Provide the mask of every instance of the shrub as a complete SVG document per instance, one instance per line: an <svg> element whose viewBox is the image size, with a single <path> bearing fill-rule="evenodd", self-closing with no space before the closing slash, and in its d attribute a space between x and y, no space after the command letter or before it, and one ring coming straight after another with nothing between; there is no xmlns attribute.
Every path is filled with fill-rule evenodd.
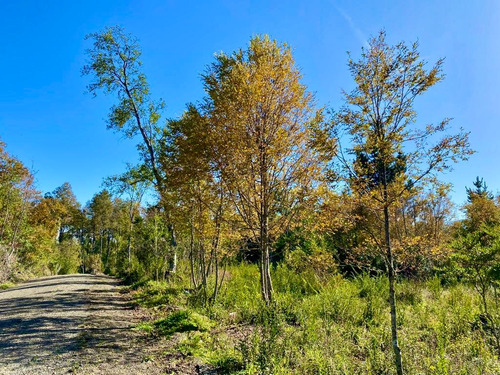
<svg viewBox="0 0 500 375"><path fill-rule="evenodd" d="M17 263L17 259L14 253L10 252L8 248L0 243L0 282L5 282L12 278L16 263Z"/></svg>
<svg viewBox="0 0 500 375"><path fill-rule="evenodd" d="M136 301L141 305L147 307L155 307L164 306L171 303L175 300L179 303L178 299L181 295L181 291L178 287L172 286L166 282L150 281L146 281L148 282L135 284L132 286L136 286L140 285L139 289L135 296Z"/></svg>
<svg viewBox="0 0 500 375"><path fill-rule="evenodd" d="M207 331L212 324L208 318L192 311L184 310L180 310L170 314L170 315L165 318L157 320L153 323L154 331L160 335L165 336L170 336L177 332L202 331Z"/></svg>
<svg viewBox="0 0 500 375"><path fill-rule="evenodd" d="M260 293L259 278L259 271L256 265L241 264L241 265L229 267L227 271L226 280L220 293L218 299L214 308L224 312L226 316L233 313L236 319L232 319L233 324L242 322L251 323L255 321L263 305Z"/></svg>
<svg viewBox="0 0 500 375"><path fill-rule="evenodd" d="M58 244L54 261L58 270L57 274L66 274L77 273L81 264L80 259L80 247L78 243L72 240L68 240Z"/></svg>

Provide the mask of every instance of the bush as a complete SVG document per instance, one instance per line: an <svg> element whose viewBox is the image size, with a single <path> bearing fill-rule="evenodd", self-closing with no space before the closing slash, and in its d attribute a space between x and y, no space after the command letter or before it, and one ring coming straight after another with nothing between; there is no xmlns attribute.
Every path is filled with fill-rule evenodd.
<svg viewBox="0 0 500 375"><path fill-rule="evenodd" d="M212 324L210 319L195 312L184 310L180 310L170 314L170 315L165 318L157 320L153 323L154 331L156 333L163 336L170 336L177 332L201 331L202 332L208 330Z"/></svg>
<svg viewBox="0 0 500 375"><path fill-rule="evenodd" d="M2 282L4 283L0 283L0 290L5 290L14 286L16 284L14 284L10 282Z"/></svg>
<svg viewBox="0 0 500 375"><path fill-rule="evenodd" d="M80 259L80 247L78 243L72 240L64 241L57 246L56 252L53 263L53 270L57 270L56 274L68 274L77 273L81 264Z"/></svg>
<svg viewBox="0 0 500 375"><path fill-rule="evenodd" d="M99 254L88 254L84 261L85 266L85 270L86 272L90 272L94 274L101 273L102 271L102 265L101 258Z"/></svg>
<svg viewBox="0 0 500 375"><path fill-rule="evenodd" d="M251 323L255 321L263 305L262 299L260 294L259 271L256 265L241 264L237 266L232 266L227 269L226 281L220 293L212 312L219 315L219 318L229 319L234 323L243 323L241 322Z"/></svg>
<svg viewBox="0 0 500 375"><path fill-rule="evenodd" d="M160 307L172 303L173 301L180 302L179 298L181 294L181 290L177 287L172 286L166 282L148 281L148 282L132 284L136 287L139 285L139 289L135 296L136 301L141 305L147 307Z"/></svg>
<svg viewBox="0 0 500 375"><path fill-rule="evenodd" d="M0 244L0 283L6 282L12 278L15 268L17 261L15 254L11 253L6 246Z"/></svg>
<svg viewBox="0 0 500 375"><path fill-rule="evenodd" d="M272 278L275 291L283 293L290 293L298 295L309 295L318 293L321 289L321 285L318 278L312 270L304 270L299 273L285 265L278 265L272 274Z"/></svg>

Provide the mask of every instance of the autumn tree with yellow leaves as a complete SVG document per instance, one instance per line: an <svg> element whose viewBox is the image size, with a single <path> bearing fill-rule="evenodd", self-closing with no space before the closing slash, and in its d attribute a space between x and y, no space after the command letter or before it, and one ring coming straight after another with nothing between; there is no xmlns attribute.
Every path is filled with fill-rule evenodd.
<svg viewBox="0 0 500 375"><path fill-rule="evenodd" d="M350 193L363 207L364 224L362 228L374 247L383 257L389 281L389 294L392 343L397 373L403 375L403 362L399 344L395 288L396 284L397 262L395 258L394 218L395 210L401 210L401 200L409 200L422 184L433 181L437 173L450 169L452 163L467 159L472 152L468 142L468 133L447 134L450 119L444 119L436 125L421 126L417 121L417 114L414 108L414 100L443 79L442 69L443 59L429 69L419 55L417 42L408 47L404 42L392 46L387 43L385 32L380 32L378 36L371 38L368 47L363 49L359 60L349 59L348 67L357 86L351 93L344 93L345 105L336 115L332 134L342 139L349 138L350 146L346 149L339 148L337 155L343 167L343 176ZM446 134L435 142L440 133Z"/></svg>
<svg viewBox="0 0 500 375"><path fill-rule="evenodd" d="M261 296L268 304L272 298L272 284L270 272L270 251L274 239L292 225L300 207L309 199L315 177L318 171L318 161L309 146L310 134L309 125L320 117L313 109L313 98L301 81L301 75L295 64L290 47L264 36L253 37L247 49L237 51L230 55L219 54L203 76L204 86L207 96L202 107L208 119L216 156L214 162L240 220L240 233L258 244L260 255Z"/></svg>

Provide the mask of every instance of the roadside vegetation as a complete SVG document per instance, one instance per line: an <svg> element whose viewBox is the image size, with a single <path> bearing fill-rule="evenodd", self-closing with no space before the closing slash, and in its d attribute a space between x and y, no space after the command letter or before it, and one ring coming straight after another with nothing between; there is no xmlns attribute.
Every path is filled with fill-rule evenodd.
<svg viewBox="0 0 500 375"><path fill-rule="evenodd" d="M339 274L321 278L311 269L298 272L287 264L280 265L272 272L276 296L272 305L267 306L259 297L258 269L255 265L241 264L227 268L228 277L215 304L205 307L189 288L188 274L174 282L148 282L136 287L135 298L140 305L154 308L156 320L138 327L159 338L178 334L175 350L185 362L197 357L221 373L248 374L394 374L392 347L390 343L390 323L388 301L388 279L384 276L371 276L363 274L347 279ZM424 281L400 280L397 292L401 350L405 355L404 370L410 374L498 374L500 366L492 332L493 328L485 318L480 297L470 285L449 280L444 284L438 276ZM495 304L494 295L489 295L489 303Z"/></svg>
<svg viewBox="0 0 500 375"><path fill-rule="evenodd" d="M201 76L204 98L188 105L180 118L164 118L165 102L154 97L142 68L140 43L118 26L88 36L87 62L83 68L90 94L111 94L116 100L108 115L107 127L136 141L141 163L105 180L101 191L82 207L67 182L44 196L34 188L32 173L0 145L0 283L38 275L99 272L124 278L138 305L151 310L152 319L136 326L158 340L172 340L178 361L196 360L221 373L264 374L500 374L500 314L498 290L500 283L500 203L479 176L468 190L461 221L456 219L456 208L449 198L450 185L440 182L440 175L472 155L467 132L453 128L449 118L439 118L436 124L420 124L413 104L444 77L442 59L430 65L420 57L418 43L390 45L384 32L372 37L357 59L349 54L348 67L353 79L353 91L344 92L344 105L337 109L318 108L295 63L290 47L265 35L253 37L245 49L217 54ZM155 197L143 204L144 196Z"/></svg>

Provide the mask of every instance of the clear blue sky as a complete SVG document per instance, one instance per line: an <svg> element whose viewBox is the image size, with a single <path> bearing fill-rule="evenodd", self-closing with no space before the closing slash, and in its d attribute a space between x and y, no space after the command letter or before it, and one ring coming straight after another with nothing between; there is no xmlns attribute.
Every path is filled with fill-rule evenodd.
<svg viewBox="0 0 500 375"><path fill-rule="evenodd" d="M44 192L52 190L66 181L70 182L78 199L84 204L99 190L103 178L123 171L126 163L138 160L134 142L107 130L104 121L114 98L101 96L94 99L84 91L87 79L80 75L88 42L83 41L85 35L111 25L120 25L139 38L143 49L144 68L152 87L152 95L166 99L168 117L180 116L187 102L199 100L203 94L199 76L217 51L230 52L246 45L252 35L265 33L292 46L297 64L301 67L305 82L316 95L318 105L341 106L341 88L349 90L354 86L346 65L348 50L357 56L367 38L385 27L389 42L420 40L421 55L431 63L444 56L446 79L416 102L422 123L437 122L445 117L453 117L453 126L471 130L471 145L478 153L442 178L454 184L453 200L459 205L465 201L465 186L470 186L477 175L483 177L496 194L500 189L500 123L500 21L500 2L495 0L469 1L450 0L378 1L126 1L0 1L0 83L0 136L11 153L35 170L39 189Z"/></svg>

